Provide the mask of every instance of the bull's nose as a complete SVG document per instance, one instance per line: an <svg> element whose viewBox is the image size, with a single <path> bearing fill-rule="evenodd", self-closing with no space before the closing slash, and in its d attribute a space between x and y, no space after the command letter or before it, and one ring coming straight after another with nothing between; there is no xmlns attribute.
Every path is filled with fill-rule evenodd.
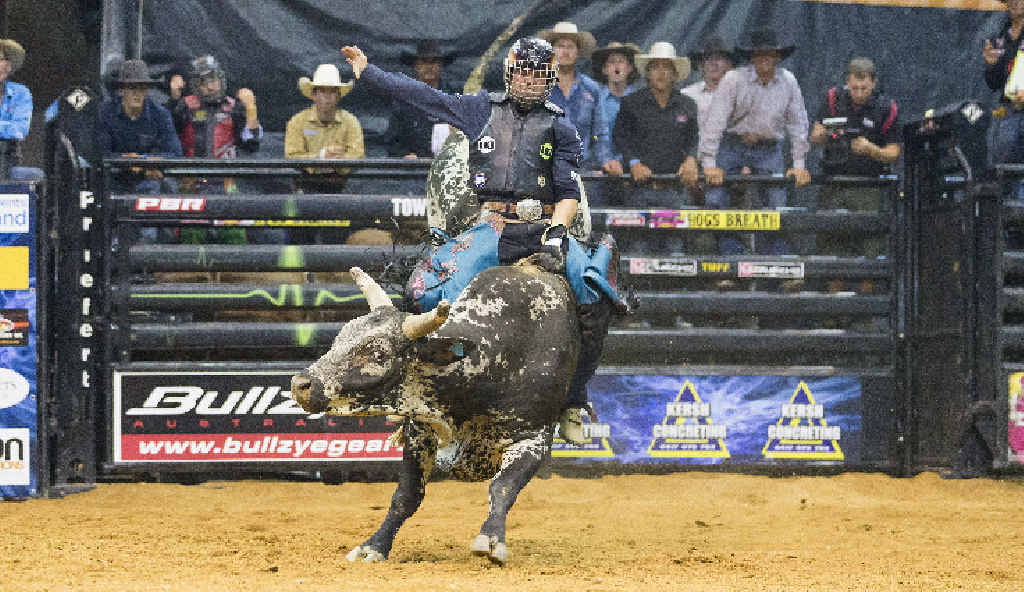
<svg viewBox="0 0 1024 592"><path fill-rule="evenodd" d="M319 413L325 411L328 405L328 401L324 395L322 385L318 380L309 377L303 374L293 376L291 380L291 393L294 400L306 411L310 413Z"/></svg>

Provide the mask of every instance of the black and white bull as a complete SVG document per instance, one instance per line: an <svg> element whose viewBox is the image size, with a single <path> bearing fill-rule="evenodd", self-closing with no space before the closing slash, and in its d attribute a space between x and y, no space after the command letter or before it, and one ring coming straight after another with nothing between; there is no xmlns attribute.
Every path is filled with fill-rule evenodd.
<svg viewBox="0 0 1024 592"><path fill-rule="evenodd" d="M517 497L550 452L555 423L566 402L567 389L574 372L579 346L576 308L565 278L533 264L550 256L539 253L512 266L494 267L480 273L450 307L445 301L434 311L418 315L398 311L378 283L356 267L350 270L371 308L369 313L345 324L329 352L292 380L291 394L306 411L345 415L397 415L406 417L402 430L405 444L398 486L383 524L372 536L346 555L349 561L384 561L388 556L398 529L419 507L435 461L448 465L451 477L475 481L491 478L489 515L471 544L471 551L503 566L510 558L505 536L507 514Z"/></svg>

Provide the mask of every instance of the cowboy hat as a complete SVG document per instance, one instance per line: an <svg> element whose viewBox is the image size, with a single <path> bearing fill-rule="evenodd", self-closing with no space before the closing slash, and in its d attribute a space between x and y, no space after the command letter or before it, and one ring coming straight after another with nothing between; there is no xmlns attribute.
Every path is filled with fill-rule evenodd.
<svg viewBox="0 0 1024 592"><path fill-rule="evenodd" d="M450 64L455 58L455 52L449 52L445 53L441 49L439 41L427 39L418 41L415 53L407 51L402 51L400 58L401 62L406 65L413 65L417 59L438 59L445 65Z"/></svg>
<svg viewBox="0 0 1024 592"><path fill-rule="evenodd" d="M22 45L12 39L2 39L0 42L0 53L5 59L10 60L12 72L17 70L23 65L26 53Z"/></svg>
<svg viewBox="0 0 1024 592"><path fill-rule="evenodd" d="M570 38L575 41L579 49L579 57L584 58L590 57L596 46L596 39L590 32L580 31L574 23L562 21L555 24L553 28L540 31L537 36L545 40L554 45L555 41L561 38Z"/></svg>
<svg viewBox="0 0 1024 592"><path fill-rule="evenodd" d="M592 69L595 78L603 82L604 76L603 70L605 62L612 53L619 53L625 55L629 62L634 65L634 71L631 75L631 78L636 76L634 57L643 51L640 47L633 43L625 43L613 41L601 48L594 50L591 57Z"/></svg>
<svg viewBox="0 0 1024 592"><path fill-rule="evenodd" d="M160 84L160 80L151 78L149 74L147 65L143 60L134 59L130 60L125 60L121 65L117 75L113 81L117 86L145 84L150 85Z"/></svg>
<svg viewBox="0 0 1024 592"><path fill-rule="evenodd" d="M689 76L691 70L690 61L687 57L681 57L677 56L674 46L668 42L660 41L652 44L649 53L635 56L636 68L641 71L645 71L648 64L653 60L663 59L672 61L677 73L679 81Z"/></svg>
<svg viewBox="0 0 1024 592"><path fill-rule="evenodd" d="M338 68L332 64L320 64L314 72L312 80L305 76L300 78L297 84L300 91L306 98L312 99L313 87L333 87L338 89L339 99L348 94L352 89L354 85L353 80L346 83L341 82Z"/></svg>
<svg viewBox="0 0 1024 592"><path fill-rule="evenodd" d="M761 29L755 31L750 34L748 44L737 49L736 52L739 56L749 59L755 51L763 51L774 50L779 52L781 59L785 59L795 51L796 45L783 45L777 40L777 36L774 30L768 29Z"/></svg>
<svg viewBox="0 0 1024 592"><path fill-rule="evenodd" d="M705 40L703 47L700 51L695 51L688 54L692 63L699 64L709 57L715 55L721 55L734 62L736 61L735 51L728 48L723 40L719 37L710 37Z"/></svg>

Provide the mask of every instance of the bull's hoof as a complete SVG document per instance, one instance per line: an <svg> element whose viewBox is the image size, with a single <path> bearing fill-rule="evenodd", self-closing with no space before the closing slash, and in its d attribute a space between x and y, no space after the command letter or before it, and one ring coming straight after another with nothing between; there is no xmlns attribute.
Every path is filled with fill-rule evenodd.
<svg viewBox="0 0 1024 592"><path fill-rule="evenodd" d="M487 556L491 562L503 567L509 560L510 553L507 545L503 542L498 541L497 537L481 534L475 537L471 545L471 551L474 556Z"/></svg>
<svg viewBox="0 0 1024 592"><path fill-rule="evenodd" d="M386 561L387 558L382 553L367 546L357 546L350 551L346 556L346 560L350 562L381 562Z"/></svg>

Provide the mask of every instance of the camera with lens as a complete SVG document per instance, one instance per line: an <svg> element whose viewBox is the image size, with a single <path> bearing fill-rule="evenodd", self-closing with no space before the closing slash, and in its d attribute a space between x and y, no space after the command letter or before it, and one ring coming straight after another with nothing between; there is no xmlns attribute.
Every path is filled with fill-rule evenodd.
<svg viewBox="0 0 1024 592"><path fill-rule="evenodd" d="M823 149L823 166L827 169L840 168L848 162L852 153L851 144L854 139L864 134L861 120L844 117L830 117L822 119L821 123L826 130L826 143Z"/></svg>

